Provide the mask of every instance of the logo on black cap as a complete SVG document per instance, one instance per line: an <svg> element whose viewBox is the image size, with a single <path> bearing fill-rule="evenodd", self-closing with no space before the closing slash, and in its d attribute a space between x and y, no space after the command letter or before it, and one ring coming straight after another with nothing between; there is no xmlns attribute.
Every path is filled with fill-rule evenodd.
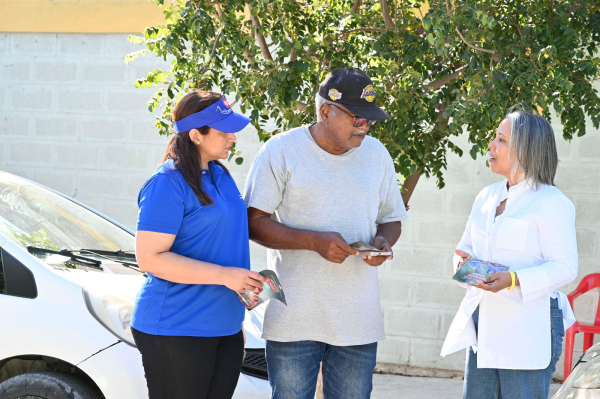
<svg viewBox="0 0 600 399"><path fill-rule="evenodd" d="M375 98L376 94L374 87L371 85L369 85L365 87L362 92L361 97L370 102L373 102Z"/></svg>
<svg viewBox="0 0 600 399"><path fill-rule="evenodd" d="M330 89L328 94L331 99L331 100L336 101L342 98L342 93L335 89Z"/></svg>
<svg viewBox="0 0 600 399"><path fill-rule="evenodd" d="M324 99L338 103L352 113L360 117L370 120L383 120L389 118L389 115L376 105L376 91L372 81L366 73L357 68L348 67L346 68L338 68L330 72L320 85L319 94Z"/></svg>

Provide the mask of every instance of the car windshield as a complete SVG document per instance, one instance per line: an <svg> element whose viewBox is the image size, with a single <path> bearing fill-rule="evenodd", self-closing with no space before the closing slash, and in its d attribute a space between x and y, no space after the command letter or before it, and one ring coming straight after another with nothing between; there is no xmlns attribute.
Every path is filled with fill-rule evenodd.
<svg viewBox="0 0 600 399"><path fill-rule="evenodd" d="M129 256L99 256L94 254L95 251L109 251L118 254L126 253L133 254L135 239L133 235L91 211L49 190L16 176L0 172L0 233L25 248L32 247L55 251L67 250L76 251L83 249L92 250L83 255L102 261L104 268L90 268L75 259L42 251L28 251L37 257L44 260L48 265L122 274L136 273L129 267L115 263L123 260L130 264L136 261Z"/></svg>

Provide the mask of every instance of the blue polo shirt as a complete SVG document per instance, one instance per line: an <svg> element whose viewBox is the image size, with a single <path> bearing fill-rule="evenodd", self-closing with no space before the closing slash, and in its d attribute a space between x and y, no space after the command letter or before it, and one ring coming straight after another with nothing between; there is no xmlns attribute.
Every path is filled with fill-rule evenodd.
<svg viewBox="0 0 600 399"><path fill-rule="evenodd" d="M187 182L170 159L159 167L141 189L138 199L139 208L137 230L165 233L176 236L170 251L186 257L223 266L250 269L249 241L246 206L234 181L221 167L210 161L209 166L212 177L208 170L202 170L201 187L215 202L210 205L202 205ZM233 291L222 285L179 284L149 274L138 295L131 320L132 327L147 334L174 336L198 336L207 337L233 335L241 330L246 310Z"/></svg>

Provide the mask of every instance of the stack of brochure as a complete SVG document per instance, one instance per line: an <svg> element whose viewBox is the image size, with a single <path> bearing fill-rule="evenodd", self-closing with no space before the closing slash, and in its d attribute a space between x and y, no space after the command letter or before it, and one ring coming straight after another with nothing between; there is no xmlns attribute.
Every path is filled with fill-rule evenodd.
<svg viewBox="0 0 600 399"><path fill-rule="evenodd" d="M467 261L457 272L452 278L457 281L469 284L477 285L478 281L485 282L485 280L497 272L501 272L509 270L509 267L496 263L471 258Z"/></svg>

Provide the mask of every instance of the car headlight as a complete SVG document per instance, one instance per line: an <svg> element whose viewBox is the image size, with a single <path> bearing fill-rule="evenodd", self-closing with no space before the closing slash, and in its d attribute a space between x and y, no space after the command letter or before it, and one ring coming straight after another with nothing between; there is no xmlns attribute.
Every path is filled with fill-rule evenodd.
<svg viewBox="0 0 600 399"><path fill-rule="evenodd" d="M573 387L579 389L596 389L600 388L600 358L596 357L595 359L582 365L581 370L577 374L575 381L573 383Z"/></svg>
<svg viewBox="0 0 600 399"><path fill-rule="evenodd" d="M106 328L119 339L132 347L136 347L131 330L130 322L134 305L134 300L121 294L107 291L105 289L93 288L83 288L83 294L86 305L91 314Z"/></svg>
<svg viewBox="0 0 600 399"><path fill-rule="evenodd" d="M600 345L595 345L586 352L583 355L581 359L582 362L587 362L591 360L597 356L600 356Z"/></svg>

